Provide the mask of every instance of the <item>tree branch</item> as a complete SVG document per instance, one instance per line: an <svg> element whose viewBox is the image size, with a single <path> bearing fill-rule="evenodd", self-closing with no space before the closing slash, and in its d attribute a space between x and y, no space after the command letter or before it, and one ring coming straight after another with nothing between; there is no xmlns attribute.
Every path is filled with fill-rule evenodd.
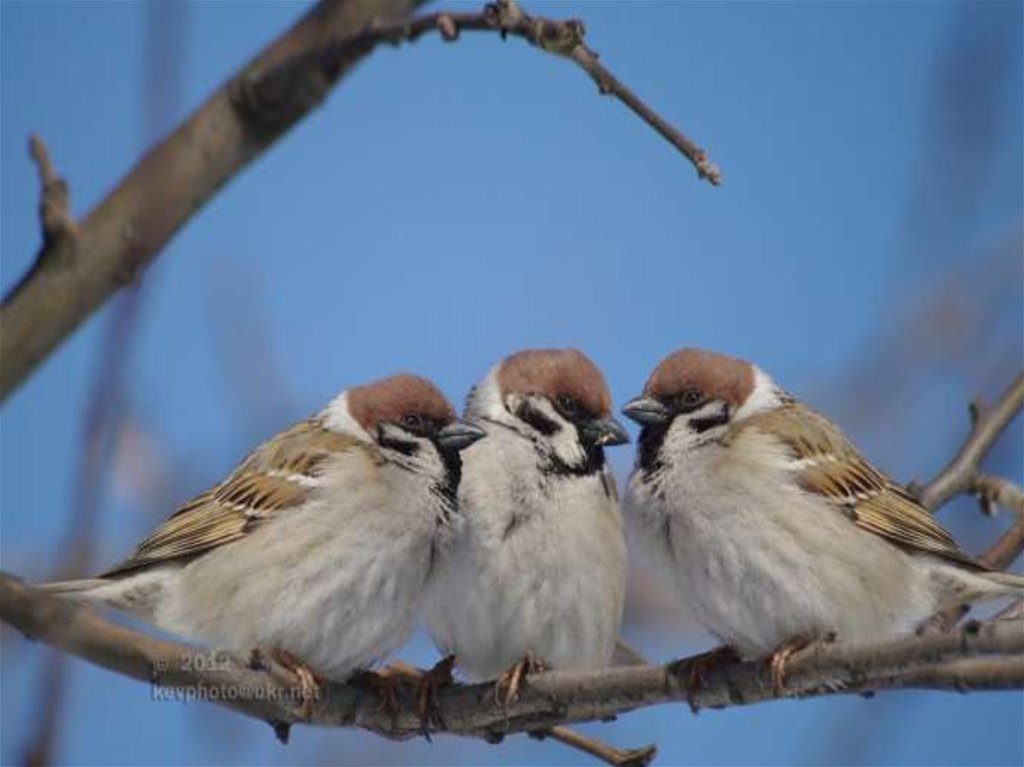
<svg viewBox="0 0 1024 767"><path fill-rule="evenodd" d="M990 507L994 505L1003 507L1020 517L1024 517L1024 490L1005 478L988 475L978 475L974 483L974 488L980 499Z"/></svg>
<svg viewBox="0 0 1024 767"><path fill-rule="evenodd" d="M0 339L0 399L5 399L79 324L121 287L132 284L184 224L228 182L324 100L331 88L379 44L409 41L435 29L447 40L456 40L460 30L490 31L523 38L545 51L572 59L592 77L602 93L613 94L693 162L700 177L718 185L721 173L697 145L665 121L602 66L583 42L584 24L575 20L559 21L526 15L513 0L497 0L480 13L437 13L410 20L409 12L424 0L353 0L344 3L322 0L292 28L268 46L164 140L155 145L77 227L66 210L67 187L55 176L41 142L32 143L43 180L44 243L33 267L3 301L0 316L4 331ZM56 236L77 230L77 237Z"/></svg>
<svg viewBox="0 0 1024 767"><path fill-rule="evenodd" d="M354 0L343 4L323 0L207 99L203 105L165 139L156 144L78 226L78 236L46 239L32 269L4 301L0 313L0 397L5 399L60 342L119 288L132 283L181 226L229 181L323 100L330 88L370 51L347 48L333 60L308 60L283 92L268 73L303 50L322 49L325 40L354 37L376 18L389 19L408 14L417 0Z"/></svg>
<svg viewBox="0 0 1024 767"><path fill-rule="evenodd" d="M46 246L44 253L62 239L76 237L77 228L69 209L70 202L67 182L55 172L46 146L39 136L31 135L29 145L29 152L37 167L40 181L40 193L39 214L43 240Z"/></svg>
<svg viewBox="0 0 1024 767"><path fill-rule="evenodd" d="M1024 372L1020 372L991 409L983 408L977 401L971 408L973 426L969 436L954 458L936 477L919 491L918 496L924 506L933 511L961 492L978 492L979 467L996 440L1024 405Z"/></svg>
<svg viewBox="0 0 1024 767"><path fill-rule="evenodd" d="M901 688L965 691L1024 688L1024 626L1013 620L968 624L957 631L867 644L819 643L794 654L787 667L786 691L775 690L770 671L762 661L739 662L708 671L706 684L688 693L686 661L660 666L619 667L584 673L552 672L529 676L517 700L504 706L496 702L492 684L454 685L439 692L440 732L495 741L508 734L548 729L557 725L606 719L642 707L689 700L696 706L716 708L749 704L781 697L852 693ZM0 617L27 635L113 671L154 684L153 700L208 700L274 724L279 728L294 723L363 728L390 739L403 740L422 734L413 687L398 689L399 710L392 714L382 710L374 692L357 684L326 683L308 718L299 719L300 704L294 683L277 670L256 670L240 659L167 642L115 625L87 606L39 591L8 575L0 575ZM215 662L195 663L195 657L213 658Z"/></svg>
<svg viewBox="0 0 1024 767"><path fill-rule="evenodd" d="M409 22L396 22L373 25L364 32L365 44L413 42L426 33L436 30L446 42L456 41L462 31L483 31L499 33L504 38L510 35L524 40L544 51L572 60L589 75L602 95L612 95L623 103L685 156L695 168L699 177L717 186L721 184L721 172L700 147L661 117L599 62L599 55L585 45L585 25L578 19L557 20L526 14L514 0L496 0L479 13L440 12L421 16Z"/></svg>

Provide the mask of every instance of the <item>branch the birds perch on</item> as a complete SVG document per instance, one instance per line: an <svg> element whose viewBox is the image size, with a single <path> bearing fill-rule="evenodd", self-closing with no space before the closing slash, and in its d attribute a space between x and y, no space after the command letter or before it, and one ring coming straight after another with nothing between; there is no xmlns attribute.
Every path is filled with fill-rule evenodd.
<svg viewBox="0 0 1024 767"><path fill-rule="evenodd" d="M693 658L658 666L643 665L580 673L554 672L530 675L515 701L497 702L492 683L447 686L438 692L434 732L496 740L513 733L531 733L570 723L605 720L635 709L672 702L688 702L696 709L745 705L779 698L874 692L889 689L921 689L959 692L1024 688L1024 624L1011 609L1008 619L955 626L960 611L920 635L866 644L821 641L794 653L787 664L784 690L775 686L769 666L760 661L724 663L709 670L696 690L687 683ZM295 723L362 728L399 741L424 733L413 686L397 687L398 710L382 711L376 693L357 683L327 682L307 715L302 716L293 676L281 667L253 669L246 660L219 653L213 667L188 662L199 653L208 656L208 651L160 640L117 625L85 605L44 593L7 574L0 575L0 618L28 636L113 671L154 684L156 698L210 701L274 724L279 734ZM940 497L936 488L947 487L951 470L963 477L977 477L987 452L1021 407L1024 378L1018 377L970 434L955 461L919 492L925 497ZM979 559L992 567L1006 567L1024 550L1024 520L1019 520ZM591 754L595 743L614 764L645 764L652 754L651 750L617 751L585 738L583 746ZM975 492L972 481L958 480L956 493Z"/></svg>

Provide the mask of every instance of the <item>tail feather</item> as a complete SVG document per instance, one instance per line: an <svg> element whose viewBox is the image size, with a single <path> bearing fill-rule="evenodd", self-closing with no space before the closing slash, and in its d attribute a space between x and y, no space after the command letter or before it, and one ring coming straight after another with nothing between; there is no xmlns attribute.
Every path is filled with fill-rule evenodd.
<svg viewBox="0 0 1024 767"><path fill-rule="evenodd" d="M46 592L58 594L79 594L87 598L87 595L80 593L98 589L102 587L110 585L111 581L101 578L85 579L53 582L38 584L36 587Z"/></svg>
<svg viewBox="0 0 1024 767"><path fill-rule="evenodd" d="M1024 591L1024 575L1014 573L998 571L993 571L984 573L984 577L997 586L1001 588L1001 593L1006 595L1015 596L1021 596Z"/></svg>
<svg viewBox="0 0 1024 767"><path fill-rule="evenodd" d="M37 584L41 590L79 600L120 610L151 621L165 582L160 572L142 572L123 577L95 578Z"/></svg>
<svg viewBox="0 0 1024 767"><path fill-rule="evenodd" d="M972 603L1024 595L1024 576L1012 573L992 570L973 570L941 562L932 572L932 576L940 586L939 610Z"/></svg>

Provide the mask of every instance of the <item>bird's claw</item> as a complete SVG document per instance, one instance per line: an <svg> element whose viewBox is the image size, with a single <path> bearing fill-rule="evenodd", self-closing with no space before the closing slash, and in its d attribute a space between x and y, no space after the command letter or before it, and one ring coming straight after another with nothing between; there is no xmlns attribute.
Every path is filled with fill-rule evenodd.
<svg viewBox="0 0 1024 767"><path fill-rule="evenodd" d="M495 699L497 703L506 707L517 700L522 683L525 677L530 674L541 673L547 670L547 665L543 660L528 653L516 663L499 678L495 685Z"/></svg>
<svg viewBox="0 0 1024 767"><path fill-rule="evenodd" d="M683 659L674 664L672 669L674 673L686 676L685 687L688 705L693 713L697 713L699 707L696 701L697 692L707 686L710 673L716 669L739 661L739 657L735 650L729 645L722 645L711 650L692 657Z"/></svg>
<svg viewBox="0 0 1024 767"><path fill-rule="evenodd" d="M430 739L429 733L432 725L444 730L446 726L437 699L439 690L454 683L453 672L456 656L449 654L436 663L429 671L422 673L415 687L417 710L421 725L421 730L425 738Z"/></svg>
<svg viewBox="0 0 1024 767"><path fill-rule="evenodd" d="M311 719L316 701L322 696L322 679L303 661L288 651L280 647L273 647L266 653L259 648L254 648L250 654L249 663L250 667L257 669L271 670L267 664L267 658L274 663L287 671L298 680L298 688L299 706L295 717L301 721Z"/></svg>
<svg viewBox="0 0 1024 767"><path fill-rule="evenodd" d="M805 634L800 634L784 642L767 658L774 694L778 697L784 697L787 693L785 682L786 669L790 659L796 653L818 642L830 643L836 641L836 635L833 631L818 638Z"/></svg>
<svg viewBox="0 0 1024 767"><path fill-rule="evenodd" d="M398 692L399 688L403 682L415 684L419 681L419 674L418 670L403 663L399 662L383 668L379 671L369 670L362 670L353 675L351 681L373 692L377 697L378 710L388 715L395 723L401 708Z"/></svg>

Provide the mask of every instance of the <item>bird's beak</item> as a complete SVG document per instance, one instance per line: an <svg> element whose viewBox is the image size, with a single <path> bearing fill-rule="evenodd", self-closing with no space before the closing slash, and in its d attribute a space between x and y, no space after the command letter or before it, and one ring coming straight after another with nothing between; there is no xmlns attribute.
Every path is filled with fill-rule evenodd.
<svg viewBox="0 0 1024 767"><path fill-rule="evenodd" d="M454 421L437 432L436 440L439 446L444 449L456 451L462 450L487 435L479 428L463 421Z"/></svg>
<svg viewBox="0 0 1024 767"><path fill-rule="evenodd" d="M642 425L655 425L664 423L670 419L670 413L668 408L656 399L642 395L629 401L622 409L622 413L632 420Z"/></svg>
<svg viewBox="0 0 1024 767"><path fill-rule="evenodd" d="M625 444L629 442L629 436L625 429L617 420L609 416L602 418L596 418L580 426L584 437L595 445L600 446L612 446Z"/></svg>

